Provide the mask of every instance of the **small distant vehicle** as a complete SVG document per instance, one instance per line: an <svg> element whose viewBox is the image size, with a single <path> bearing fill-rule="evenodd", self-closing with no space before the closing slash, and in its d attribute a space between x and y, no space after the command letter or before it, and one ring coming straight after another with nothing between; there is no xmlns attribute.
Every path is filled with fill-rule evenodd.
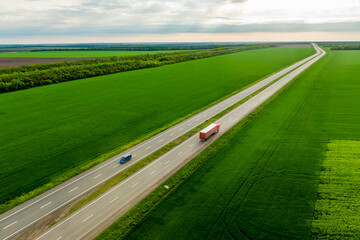
<svg viewBox="0 0 360 240"><path fill-rule="evenodd" d="M132 155L131 154L127 154L123 156L122 156L119 161L120 164L123 164L131 160L132 159Z"/></svg>
<svg viewBox="0 0 360 240"><path fill-rule="evenodd" d="M206 141L207 140L213 135L219 132L220 125L215 123L210 124L208 127L207 127L204 129L200 131L200 136L199 136L202 141Z"/></svg>

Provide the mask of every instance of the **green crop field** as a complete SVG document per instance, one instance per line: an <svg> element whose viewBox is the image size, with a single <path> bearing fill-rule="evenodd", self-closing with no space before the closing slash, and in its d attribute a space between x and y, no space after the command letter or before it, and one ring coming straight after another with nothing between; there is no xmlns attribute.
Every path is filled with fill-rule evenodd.
<svg viewBox="0 0 360 240"><path fill-rule="evenodd" d="M164 53L179 52L179 50L175 51L171 50L172 51L50 51L28 52L12 52L0 53L0 58L80 58L101 57L108 57L119 56L134 55L145 54Z"/></svg>
<svg viewBox="0 0 360 240"><path fill-rule="evenodd" d="M121 73L45 86L0 95L0 203L45 184L61 174L88 163L102 154L140 138L201 108L263 77L314 53L314 49L286 49L275 48L249 51L154 68Z"/></svg>
<svg viewBox="0 0 360 240"><path fill-rule="evenodd" d="M315 210L314 219L312 223L313 233L314 239L360 239L360 217L359 213L360 207L360 202L359 198L360 192L360 176L359 172L360 166L360 141L342 140L329 141L327 149L326 157L323 163L323 167L320 176L320 184L318 190L319 196L315 206Z"/></svg>
<svg viewBox="0 0 360 240"><path fill-rule="evenodd" d="M172 192L161 202L127 235L126 239L274 239L311 239L315 204L317 200L320 175L329 143L335 140L360 140L360 78L360 52L352 51L332 51L294 82L252 121L242 128L238 126L206 150L203 155L210 155L205 163L181 185ZM102 236L115 236L116 225L112 225ZM354 235L348 239L357 239L357 228L353 228ZM348 220L358 226L358 218ZM321 219L321 224L326 227L326 219ZM339 229L329 227L330 231L334 229L339 233ZM202 158L201 154L196 158ZM349 204L353 200L349 198ZM359 166L354 163L353 167ZM353 210L359 209L355 206Z"/></svg>

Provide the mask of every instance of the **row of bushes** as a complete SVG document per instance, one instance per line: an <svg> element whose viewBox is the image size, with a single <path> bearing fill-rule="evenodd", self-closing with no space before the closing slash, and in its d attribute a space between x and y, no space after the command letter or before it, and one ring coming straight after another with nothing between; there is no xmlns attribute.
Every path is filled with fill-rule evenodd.
<svg viewBox="0 0 360 240"><path fill-rule="evenodd" d="M356 46L348 46L336 47L332 47L331 50L360 50L360 45Z"/></svg>
<svg viewBox="0 0 360 240"><path fill-rule="evenodd" d="M0 92L8 92L61 82L92 77L138 69L154 67L192 60L232 53L246 50L263 48L276 46L273 44L256 44L237 47L216 48L212 49L194 51L188 52L166 53L140 55L136 56L114 57L106 59L99 59L80 61L51 64L46 64L18 67L7 69L0 73Z"/></svg>

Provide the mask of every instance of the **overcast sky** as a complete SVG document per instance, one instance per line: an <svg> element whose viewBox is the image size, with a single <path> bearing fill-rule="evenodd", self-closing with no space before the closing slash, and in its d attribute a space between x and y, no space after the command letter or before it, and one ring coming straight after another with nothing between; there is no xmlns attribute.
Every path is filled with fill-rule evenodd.
<svg viewBox="0 0 360 240"><path fill-rule="evenodd" d="M360 0L225 0L102 0L0 0L0 43L23 43L86 42L173 41L231 41L320 40L360 40Z"/></svg>

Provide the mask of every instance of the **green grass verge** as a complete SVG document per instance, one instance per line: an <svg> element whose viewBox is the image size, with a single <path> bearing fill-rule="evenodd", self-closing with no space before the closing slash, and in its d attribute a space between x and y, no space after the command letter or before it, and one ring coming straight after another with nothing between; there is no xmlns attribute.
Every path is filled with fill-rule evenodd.
<svg viewBox="0 0 360 240"><path fill-rule="evenodd" d="M315 210L314 219L312 223L312 229L313 239L360 239L360 217L359 213L360 209L360 203L359 199L360 189L360 176L359 172L360 166L360 141L343 140L331 140L327 147L326 157L323 163L320 178L320 184L318 190L318 199L315 206Z"/></svg>
<svg viewBox="0 0 360 240"><path fill-rule="evenodd" d="M5 126L0 133L0 182L2 209L7 209L34 195L25 194L34 189L37 194L105 159L104 152L117 153L131 142L150 136L172 123L243 87L266 75L284 67L313 53L313 49L266 49L238 53L156 68L116 74L37 88L0 95L0 126ZM7 201L23 194L25 195L12 202Z"/></svg>
<svg viewBox="0 0 360 240"><path fill-rule="evenodd" d="M36 52L12 52L0 53L0 58L84 58L105 57L121 56L136 55L145 54L162 53L179 52L179 50L175 51L173 49L169 51L46 51L40 52L42 51Z"/></svg>
<svg viewBox="0 0 360 240"><path fill-rule="evenodd" d="M216 149L217 142L194 160L204 154L204 163L159 203L155 197L144 200L143 206L149 205L151 210L145 217L143 208L131 210L128 216L135 223L126 229L120 230L122 224L121 219L98 238L107 239L119 239L130 229L130 233L126 235L126 239L248 239L311 239L311 227L318 190L319 177L322 162L325 156L329 139L360 140L360 114L358 93L360 89L357 78L360 74L360 53L352 52L335 52L330 52L297 80L254 119L232 135L224 135L219 142L220 146ZM160 193L153 192L155 196ZM134 224L141 220L140 224Z"/></svg>

